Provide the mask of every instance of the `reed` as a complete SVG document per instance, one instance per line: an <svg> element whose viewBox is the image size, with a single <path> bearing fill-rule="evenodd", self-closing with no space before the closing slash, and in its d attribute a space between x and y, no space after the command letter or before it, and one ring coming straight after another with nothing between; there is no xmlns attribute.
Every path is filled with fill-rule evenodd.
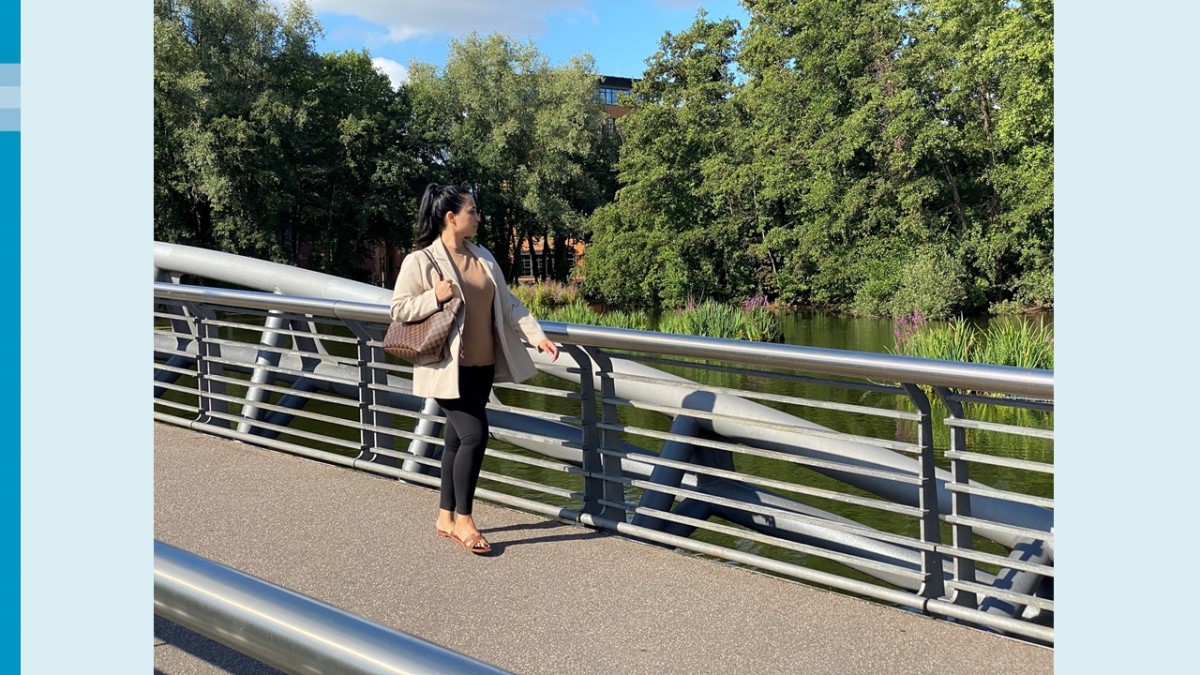
<svg viewBox="0 0 1200 675"><path fill-rule="evenodd" d="M742 323L739 337L750 341L771 342L781 342L783 337L782 329L777 316L770 308L768 298L759 294L743 302L741 307Z"/></svg>
<svg viewBox="0 0 1200 675"><path fill-rule="evenodd" d="M578 285L574 283L566 284L554 281L542 281L532 284L521 284L510 286L510 291L535 317L545 318L552 312L558 308L572 305L583 301L582 295Z"/></svg>
<svg viewBox="0 0 1200 675"><path fill-rule="evenodd" d="M889 351L917 357L1039 369L1053 369L1053 330L1041 321L1037 323L1017 318L994 321L987 330L981 330L960 317L946 322L931 322L917 311L910 315L896 318L894 324L895 348Z"/></svg>
<svg viewBox="0 0 1200 675"><path fill-rule="evenodd" d="M777 318L766 306L765 299L751 307L732 307L709 300L698 304L690 303L685 309L666 312L660 317L658 330L665 333L686 334L699 336L764 341L775 341L781 338L781 329Z"/></svg>
<svg viewBox="0 0 1200 675"><path fill-rule="evenodd" d="M541 316L537 318L549 321L590 325L599 325L600 315L595 312L584 302L578 301L571 304L558 307L548 311L545 316Z"/></svg>
<svg viewBox="0 0 1200 675"><path fill-rule="evenodd" d="M599 325L610 327L622 328L640 330L651 330L651 322L649 317L645 312L639 311L628 312L622 311L612 311L601 314L598 314L599 321Z"/></svg>
<svg viewBox="0 0 1200 675"><path fill-rule="evenodd" d="M1042 321L1036 323L1018 318L1011 318L993 322L983 334L983 345L979 352L979 362L1025 368L1053 369L1054 359L1053 330Z"/></svg>
<svg viewBox="0 0 1200 675"><path fill-rule="evenodd" d="M685 309L665 312L660 318L656 329L662 332L701 336L778 342L782 339L782 329L765 296L757 296L746 300L740 307L724 305L710 300L699 303L690 299ZM613 311L602 313L593 312L584 300L578 285L544 281L539 283L511 286L510 291L537 318L541 320L642 330L653 330L653 321L645 311Z"/></svg>

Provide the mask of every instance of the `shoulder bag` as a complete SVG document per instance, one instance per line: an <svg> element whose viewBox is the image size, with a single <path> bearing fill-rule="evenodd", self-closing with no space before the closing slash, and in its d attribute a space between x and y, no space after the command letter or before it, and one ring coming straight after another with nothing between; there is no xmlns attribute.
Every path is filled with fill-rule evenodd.
<svg viewBox="0 0 1200 675"><path fill-rule="evenodd" d="M442 304L437 311L422 320L413 322L393 321L389 327L383 341L383 347L386 352L417 365L427 365L442 360L451 328L463 304L461 298L453 297ZM423 250L437 273L439 280L445 280L440 268L428 250Z"/></svg>

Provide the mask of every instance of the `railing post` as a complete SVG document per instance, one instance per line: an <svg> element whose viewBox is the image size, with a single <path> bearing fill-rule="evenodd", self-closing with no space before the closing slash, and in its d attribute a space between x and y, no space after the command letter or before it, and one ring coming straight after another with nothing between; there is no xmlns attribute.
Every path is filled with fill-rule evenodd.
<svg viewBox="0 0 1200 675"><path fill-rule="evenodd" d="M599 514L603 509L600 501L604 493L604 482L600 475L603 470L599 449L600 431L597 425L596 400L594 382L596 368L586 350L576 345L564 344L562 349L570 354L577 363L580 370L582 467L586 473L584 480L584 502L581 509L584 513Z"/></svg>
<svg viewBox="0 0 1200 675"><path fill-rule="evenodd" d="M253 433L253 422L259 421L260 409L253 404L261 402L267 398L267 390L259 385L271 385L274 381L274 373L268 368L279 367L281 356L278 350L282 336L277 331L286 327L287 319L283 313L277 310L270 310L264 322L264 329L259 341L260 347L251 377L251 385L247 389L245 397L246 401L240 414L245 420L239 423L237 429L239 433ZM274 292L279 293L278 289Z"/></svg>
<svg viewBox="0 0 1200 675"><path fill-rule="evenodd" d="M921 541L935 547L941 544L932 422L931 406L928 398L922 389L915 384L901 383L919 412L917 441L920 448L919 467L918 504L921 511L920 526ZM929 599L941 598L945 595L944 574L941 553L936 550L921 550L922 585L917 594Z"/></svg>
<svg viewBox="0 0 1200 675"><path fill-rule="evenodd" d="M586 347L585 351L596 367L595 374L599 376L601 385L600 418L597 451L594 455L595 459L589 465L587 452L584 456L585 467L594 466L597 458L604 478L601 493L603 501L601 515L606 518L620 522L626 522L626 509L616 504L625 504L624 488L620 480L622 474L620 457L599 454L599 449L618 451L620 444L620 431L615 428L619 423L612 364L610 357L598 348Z"/></svg>
<svg viewBox="0 0 1200 675"><path fill-rule="evenodd" d="M962 405L948 388L934 387L936 394L946 407L950 418L955 419L965 419L965 413ZM974 549L972 526L956 521L952 526L952 545L961 549ZM951 514L957 517L971 517L970 495L962 491L950 490ZM971 583L975 582L975 560L955 556L954 580ZM951 484L964 486L969 483L968 462L952 454L950 461ZM949 449L951 453L966 452L966 429L951 425ZM951 595L953 604L972 607L977 607L979 601L975 593L955 588Z"/></svg>
<svg viewBox="0 0 1200 675"><path fill-rule="evenodd" d="M376 447L382 447L381 438L387 438L390 442L391 436L378 433L374 428L381 426L379 416L374 407L377 402L378 391L375 386L379 377L379 369L375 367L375 358L374 349L370 343L372 336L364 324L357 321L345 321L346 324L356 338L356 366L358 370L358 381L357 390L360 433L360 445L358 459L393 466L397 465L393 458L378 455L371 450Z"/></svg>
<svg viewBox="0 0 1200 675"><path fill-rule="evenodd" d="M435 444L420 437L437 438L443 434L444 423L432 420L430 417L445 415L435 398L425 398L421 413L424 417L420 418L413 431L415 437L410 440L407 449L408 453L417 457L430 458L438 457L444 448L440 451L436 449ZM433 475L433 468L411 459L405 459L402 464L402 470L427 475Z"/></svg>
<svg viewBox="0 0 1200 675"><path fill-rule="evenodd" d="M169 319L173 332L176 337L176 350L185 351L194 338L193 322L187 311L186 305L180 305L165 302L160 303L156 301L154 310L181 317ZM182 279L181 275L164 271L156 268L154 277L156 282L164 281L179 285ZM166 366L182 368L194 365L191 358L177 354L169 357L166 362ZM180 374L175 372L163 370L155 373L154 381L173 384L178 380ZM153 397L157 399L166 392L166 388L162 386L154 386Z"/></svg>
<svg viewBox="0 0 1200 675"><path fill-rule="evenodd" d="M163 308L164 313L180 317L168 319L176 342L175 349L180 352L185 352L195 338L195 319L189 315L186 306L164 303ZM169 357L164 365L175 368L195 367L195 359L179 354L174 354ZM178 380L180 373L166 370L155 372L154 381L158 383L174 384ZM167 390L164 386L156 385L153 390L153 397L157 399L164 395Z"/></svg>
<svg viewBox="0 0 1200 675"><path fill-rule="evenodd" d="M211 413L228 413L228 401L212 395L224 396L226 387L223 382L214 380L212 376L220 376L224 374L224 367L213 359L220 359L220 346L213 341L217 334L217 329L207 322L215 319L215 311L205 306L188 303L188 308L191 312L194 325L193 333L196 337L197 349L197 357L196 361L197 373L198 406L200 413L198 421L204 424L228 429L230 425L229 420L215 417Z"/></svg>

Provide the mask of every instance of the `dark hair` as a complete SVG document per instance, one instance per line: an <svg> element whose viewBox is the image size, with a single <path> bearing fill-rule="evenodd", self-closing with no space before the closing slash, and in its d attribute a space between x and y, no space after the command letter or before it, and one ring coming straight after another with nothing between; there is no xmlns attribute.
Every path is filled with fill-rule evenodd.
<svg viewBox="0 0 1200 675"><path fill-rule="evenodd" d="M445 225L445 213L450 212L457 213L463 206L465 197L471 194L466 188L456 185L440 185L432 182L425 189L421 202L418 219L418 229L415 241L416 248L420 249L429 246L441 233Z"/></svg>

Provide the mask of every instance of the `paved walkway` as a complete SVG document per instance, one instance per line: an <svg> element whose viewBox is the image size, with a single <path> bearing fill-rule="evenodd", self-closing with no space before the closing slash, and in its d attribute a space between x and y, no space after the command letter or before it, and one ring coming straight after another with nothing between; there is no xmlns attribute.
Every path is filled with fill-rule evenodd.
<svg viewBox="0 0 1200 675"><path fill-rule="evenodd" d="M1053 673L1053 650L727 565L485 503L476 503L476 517L495 548L493 557L475 557L432 532L437 497L432 490L157 423L155 430L155 538L389 626L518 673L1001 673L1008 675ZM159 674L276 672L180 627L155 618L155 669Z"/></svg>

